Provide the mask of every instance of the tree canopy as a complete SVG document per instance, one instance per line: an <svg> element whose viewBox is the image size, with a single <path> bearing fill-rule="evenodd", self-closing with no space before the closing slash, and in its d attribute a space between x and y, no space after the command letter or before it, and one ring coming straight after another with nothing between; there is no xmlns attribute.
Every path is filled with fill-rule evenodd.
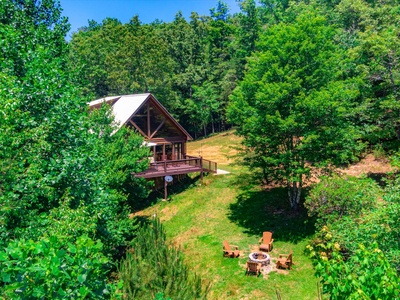
<svg viewBox="0 0 400 300"><path fill-rule="evenodd" d="M313 12L308 11L297 16L293 22L273 25L261 35L256 52L248 59L248 70L243 80L233 93L229 109L229 115L232 122L239 124L238 133L244 137L244 145L257 155L247 155L247 162L254 167L261 168L266 180L281 180L288 185L292 207L298 207L303 178L308 175L312 165L320 166L348 162L352 160L360 147L356 140L361 136L352 122L352 111L358 103L359 90L356 77L349 76L349 63L346 58L346 52L334 42L336 31L334 27L328 24L326 18Z"/></svg>
<svg viewBox="0 0 400 300"><path fill-rule="evenodd" d="M0 110L2 115L0 123L0 173L0 244L1 294L14 298L50 297L55 298L89 296L93 298L112 294L113 287L107 285L107 277L114 259L120 257L137 227L129 217L129 200L139 199L148 193L144 182L132 177L132 173L144 170L147 166L148 149L142 146L143 138L124 129L111 136L112 120L106 108L89 116L87 104L88 100L83 91L75 86L77 72L69 72L67 68L67 44L64 38L68 28L57 1L18 1L2 0L1 13L0 30L2 46L0 80ZM65 280L77 276L81 284L77 286L74 280ZM86 263L89 268L79 270L78 266ZM53 282L52 276L57 276L58 280ZM67 261L69 265L61 272Z"/></svg>

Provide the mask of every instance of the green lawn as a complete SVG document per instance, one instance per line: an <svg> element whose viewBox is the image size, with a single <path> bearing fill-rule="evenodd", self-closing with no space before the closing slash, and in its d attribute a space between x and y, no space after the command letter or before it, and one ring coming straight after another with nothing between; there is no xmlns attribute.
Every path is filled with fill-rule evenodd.
<svg viewBox="0 0 400 300"><path fill-rule="evenodd" d="M230 170L232 174L215 176L207 175L202 182L194 180L185 190L174 193L171 188L169 201L159 201L137 213L143 216L151 216L155 214L160 218L166 230L169 242L183 250L187 263L191 269L212 285L209 299L277 299L277 291L283 299L317 299L317 281L313 274L311 262L303 252L314 231L313 224L308 219L304 211L292 212L289 207L286 190L278 188L267 190L263 190L253 183L252 176L239 167L226 164L222 167ZM294 268L289 271L282 270L258 277L245 275L245 266L248 256L252 249L256 249L263 231L273 231L274 247L271 253L272 258L278 257L279 253L287 253L293 249ZM222 257L222 242L226 238L231 244L238 245L241 255L238 259ZM203 145L208 141L202 140Z"/></svg>

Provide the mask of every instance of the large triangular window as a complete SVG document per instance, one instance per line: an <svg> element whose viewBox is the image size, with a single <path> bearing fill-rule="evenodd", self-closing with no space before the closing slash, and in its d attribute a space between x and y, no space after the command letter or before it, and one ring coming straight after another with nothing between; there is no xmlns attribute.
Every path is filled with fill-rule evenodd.
<svg viewBox="0 0 400 300"><path fill-rule="evenodd" d="M143 105L139 110L131 119L133 123L137 126L137 128L141 130L143 134L148 135L148 131L147 114L147 105Z"/></svg>
<svg viewBox="0 0 400 300"><path fill-rule="evenodd" d="M184 134L168 119L166 119L164 123L159 130L155 133L153 137L156 138L164 138L171 137L184 136Z"/></svg>
<svg viewBox="0 0 400 300"><path fill-rule="evenodd" d="M156 138L166 138L171 137L184 136L184 133L175 125L173 121L169 118L160 110L149 101L142 106L132 119L132 120L136 125L147 137ZM148 116L150 116L150 122L148 122ZM149 123L150 129L148 126Z"/></svg>

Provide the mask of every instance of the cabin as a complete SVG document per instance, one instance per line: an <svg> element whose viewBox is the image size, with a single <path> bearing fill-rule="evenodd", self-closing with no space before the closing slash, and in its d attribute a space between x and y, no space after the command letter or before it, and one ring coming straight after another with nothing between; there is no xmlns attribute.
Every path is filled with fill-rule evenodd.
<svg viewBox="0 0 400 300"><path fill-rule="evenodd" d="M152 155L149 159L150 163L149 168L143 172L134 174L136 177L151 178L156 178L163 177L167 180L172 180L172 176L198 172L203 176L203 172L217 172L217 163L203 159L202 157L190 156L186 153L187 149L186 145L192 138L189 134L151 93L146 93L142 94L138 94L107 97L95 100L89 103L89 109L99 109L104 102L111 106L118 127L127 126L143 135L145 142L144 146L150 147Z"/></svg>

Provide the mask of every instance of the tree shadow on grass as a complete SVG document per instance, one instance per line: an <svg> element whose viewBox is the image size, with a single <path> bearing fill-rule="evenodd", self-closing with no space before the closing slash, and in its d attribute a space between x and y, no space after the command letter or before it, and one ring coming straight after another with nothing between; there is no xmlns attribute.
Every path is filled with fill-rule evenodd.
<svg viewBox="0 0 400 300"><path fill-rule="evenodd" d="M295 243L305 238L312 236L315 232L314 220L308 217L306 209L301 205L299 209L294 212L290 207L288 199L287 189L283 188L273 188L263 191L257 191L250 189L244 189L237 199L237 202L230 205L230 210L229 219L233 222L246 229L245 233L261 236L263 231L272 231L274 239L282 241L294 242Z"/></svg>

